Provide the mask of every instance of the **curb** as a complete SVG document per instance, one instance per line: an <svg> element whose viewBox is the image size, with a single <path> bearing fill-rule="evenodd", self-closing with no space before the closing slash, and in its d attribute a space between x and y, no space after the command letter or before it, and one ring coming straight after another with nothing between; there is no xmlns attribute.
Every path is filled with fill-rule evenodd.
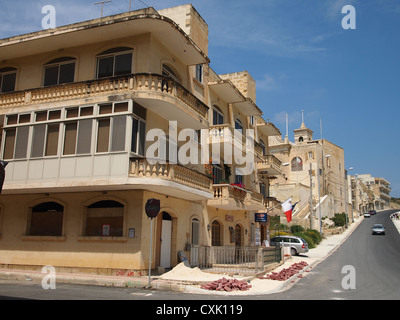
<svg viewBox="0 0 400 320"><path fill-rule="evenodd" d="M138 277L140 278L130 277L102 276L86 274L78 274L56 273L56 283L64 283L80 285L85 285L109 287L132 288L151 290L157 290L198 294L232 296L241 296L239 294L206 290L196 287L199 283L181 281L179 282L172 280L161 280L155 276L151 281L151 288L148 287L148 277ZM344 238L323 257L311 263L297 274L282 282L282 284L273 289L260 292L243 292L244 295L265 295L287 291L299 281L306 276L306 272L313 268L328 257L335 252L360 224L364 220L361 218L353 223L352 229ZM0 279L4 280L19 281L31 281L36 284L41 284L47 273L43 273L39 271L4 269L0 269ZM304 277L297 277L302 274Z"/></svg>

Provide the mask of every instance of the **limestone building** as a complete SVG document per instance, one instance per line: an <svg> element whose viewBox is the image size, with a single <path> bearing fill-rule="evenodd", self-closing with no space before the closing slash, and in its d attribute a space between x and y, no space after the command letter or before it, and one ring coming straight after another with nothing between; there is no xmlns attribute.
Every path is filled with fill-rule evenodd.
<svg viewBox="0 0 400 320"><path fill-rule="evenodd" d="M281 134L274 125L263 120L261 111L255 102L255 83L247 72L219 76L209 66L207 24L191 4L159 11L149 8L41 31L0 40L0 121L2 125L1 158L8 162L3 192L0 198L0 265L12 267L52 265L59 269L114 273L128 270L134 274L144 274L148 269L150 249L154 252L151 268L171 268L179 262L179 253L184 252L192 258L196 253L193 248L204 246L233 246L240 247L258 244L267 237L267 225L255 222L254 213L267 211L268 182L281 173L281 162L268 155L268 136ZM224 161L225 148L219 155L221 163L185 162L181 159L191 152L199 157L205 149L212 158L213 137L217 136L221 145L225 138L240 132L239 136L230 141L231 149L243 147L248 141L244 134L246 129L254 129L254 151L255 170L245 175L238 174L239 163ZM145 203L152 198L161 200L161 210L155 222L153 248L150 247L150 222L145 213ZM146 153L155 147L154 158L164 154L166 161L155 161Z"/></svg>
<svg viewBox="0 0 400 320"><path fill-rule="evenodd" d="M270 137L270 152L282 162L282 175L278 176L271 185L270 194L279 200L284 201L292 196L292 203L298 202L295 208L295 212L293 216L293 223L315 228L319 230L319 218L320 212L322 217L331 217L336 213L346 212L346 201L347 181L345 173L345 169L344 152L342 148L325 139L314 139L312 130L306 127L304 120L299 128L294 130L294 142L289 141L287 133L284 140L279 136ZM310 215L310 198L312 202L312 215Z"/></svg>

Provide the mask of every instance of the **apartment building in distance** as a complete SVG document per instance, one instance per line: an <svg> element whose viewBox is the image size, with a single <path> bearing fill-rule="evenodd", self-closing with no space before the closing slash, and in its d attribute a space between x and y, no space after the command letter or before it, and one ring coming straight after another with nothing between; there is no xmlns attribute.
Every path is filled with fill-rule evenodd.
<svg viewBox="0 0 400 320"><path fill-rule="evenodd" d="M358 174L357 177L359 179L364 183L373 194L373 207L375 210L388 209L390 205L391 196L389 195L391 190L390 186L390 182L383 178L374 177L370 174Z"/></svg>
<svg viewBox="0 0 400 320"><path fill-rule="evenodd" d="M255 213L268 210L269 182L281 173L281 161L268 154L268 136L281 134L276 127L262 118L262 112L255 102L255 82L247 71L218 76L208 65L208 25L190 4L158 11L148 8L0 40L0 121L2 125L1 158L8 162L3 190L0 200L0 265L12 268L51 265L59 269L114 273L120 270L129 270L136 274L147 274L150 250L154 252L151 268L170 268L180 262L178 253L194 254L190 249L197 246L242 246L259 245L267 236L268 223L255 222ZM226 161L225 149L214 155L213 144L229 141L231 150L241 149L249 141L245 137L246 129L254 129L254 152L255 170L243 176L237 170L242 164ZM145 204L150 199L160 199L161 210L154 223L153 248L150 248L150 221L145 214ZM182 162L179 156L198 151L198 159L204 150L204 142L211 158L220 158L220 163ZM155 146L154 156L167 155L165 162L146 157L148 151Z"/></svg>

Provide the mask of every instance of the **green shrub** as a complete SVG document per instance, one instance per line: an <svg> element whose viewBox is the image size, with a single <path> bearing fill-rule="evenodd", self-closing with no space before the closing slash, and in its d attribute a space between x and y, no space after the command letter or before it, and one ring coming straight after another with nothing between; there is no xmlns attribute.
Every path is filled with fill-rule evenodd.
<svg viewBox="0 0 400 320"><path fill-rule="evenodd" d="M291 229L291 233L302 232L306 231L305 230L302 226L298 225L294 225L289 229Z"/></svg>
<svg viewBox="0 0 400 320"><path fill-rule="evenodd" d="M344 226L346 223L346 214L344 213L338 214L340 213L336 213L334 217L330 219L334 222L335 226L339 227L340 226Z"/></svg>
<svg viewBox="0 0 400 320"><path fill-rule="evenodd" d="M317 231L318 230L313 229L309 229L304 233L309 236L313 239L313 241L317 246L322 240L321 234Z"/></svg>
<svg viewBox="0 0 400 320"><path fill-rule="evenodd" d="M307 234L302 232L298 232L293 235L303 238L307 243L309 248L310 249L315 248L316 246L314 242L312 237L311 237Z"/></svg>

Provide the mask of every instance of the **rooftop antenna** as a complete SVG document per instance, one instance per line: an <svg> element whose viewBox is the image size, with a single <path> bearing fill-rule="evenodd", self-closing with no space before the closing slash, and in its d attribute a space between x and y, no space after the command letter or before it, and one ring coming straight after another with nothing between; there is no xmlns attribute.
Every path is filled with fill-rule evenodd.
<svg viewBox="0 0 400 320"><path fill-rule="evenodd" d="M321 141L323 138L323 136L322 131L323 133L322 128L322 118L320 118L320 127Z"/></svg>
<svg viewBox="0 0 400 320"><path fill-rule="evenodd" d="M286 134L284 142L287 143L289 142L288 137L288 115L286 112Z"/></svg>
<svg viewBox="0 0 400 320"><path fill-rule="evenodd" d="M103 1L95 3L95 5L100 5L101 3L101 19L103 16L103 7L105 3L111 3L112 1L110 0L108 1Z"/></svg>

